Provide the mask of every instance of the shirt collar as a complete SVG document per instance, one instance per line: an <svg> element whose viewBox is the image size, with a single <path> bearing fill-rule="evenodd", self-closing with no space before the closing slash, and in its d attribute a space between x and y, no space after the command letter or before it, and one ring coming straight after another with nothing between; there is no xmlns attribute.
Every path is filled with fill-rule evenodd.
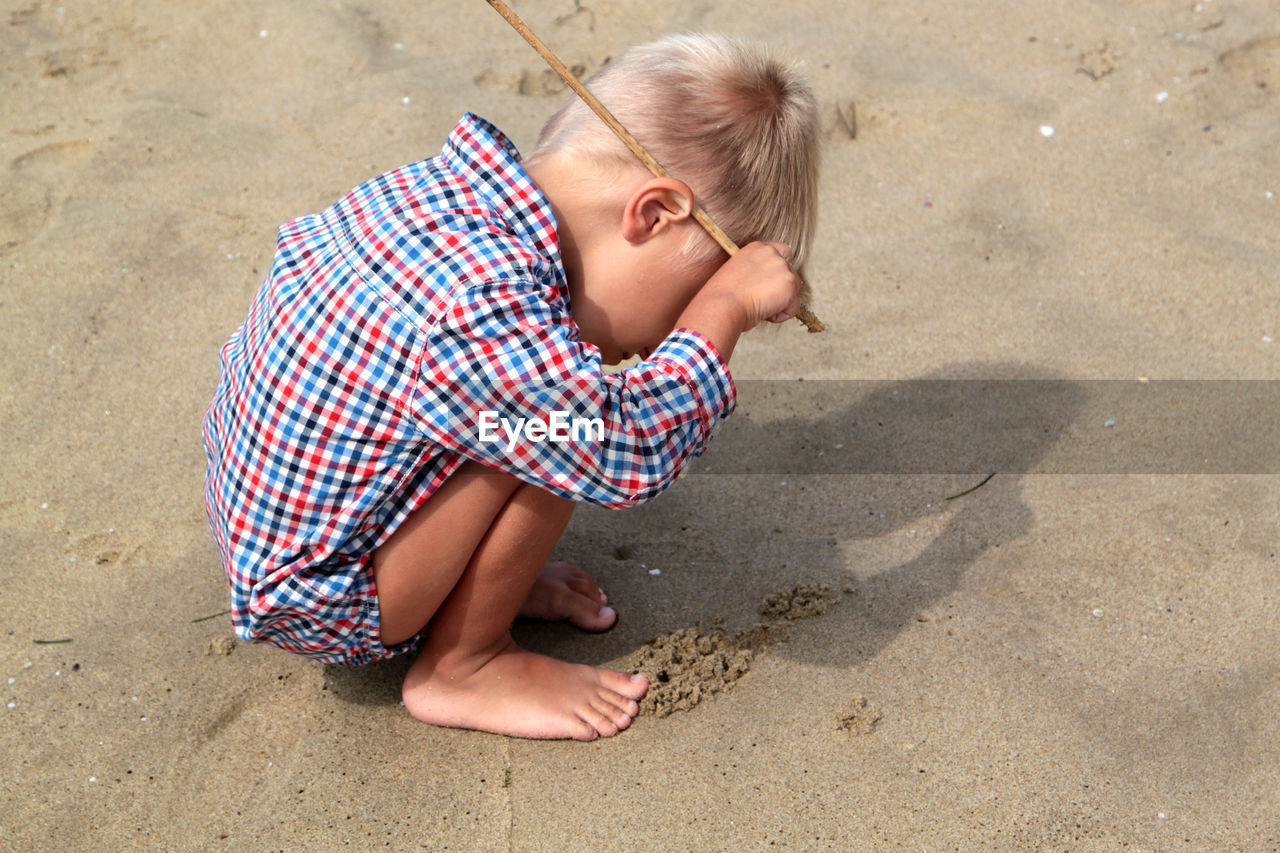
<svg viewBox="0 0 1280 853"><path fill-rule="evenodd" d="M462 177L490 204L497 215L507 223L510 232L552 262L557 287L568 301L568 291L559 246L557 222L550 203L521 166L521 154L512 142L495 126L485 119L467 111L450 134L441 155L450 168Z"/></svg>

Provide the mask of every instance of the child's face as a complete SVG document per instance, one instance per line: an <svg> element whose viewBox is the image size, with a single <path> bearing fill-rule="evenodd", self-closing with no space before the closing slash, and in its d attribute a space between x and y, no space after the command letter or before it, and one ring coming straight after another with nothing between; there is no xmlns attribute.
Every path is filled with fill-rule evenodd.
<svg viewBox="0 0 1280 853"><path fill-rule="evenodd" d="M680 316L701 288L722 264L723 258L697 263L642 252L624 253L622 258L615 259L599 271L587 270L587 286L574 299L573 316L581 331L582 338L599 348L604 364L615 364L637 355L645 359L674 329Z"/></svg>

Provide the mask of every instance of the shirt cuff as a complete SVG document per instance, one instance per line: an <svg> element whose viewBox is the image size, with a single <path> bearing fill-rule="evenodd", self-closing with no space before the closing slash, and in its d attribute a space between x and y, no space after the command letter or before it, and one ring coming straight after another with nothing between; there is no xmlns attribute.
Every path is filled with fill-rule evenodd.
<svg viewBox="0 0 1280 853"><path fill-rule="evenodd" d="M674 330L646 360L671 365L685 376L698 395L705 417L705 438L696 451L698 456L703 452L714 428L734 410L737 398L736 387L727 365L709 339L694 330L682 328Z"/></svg>

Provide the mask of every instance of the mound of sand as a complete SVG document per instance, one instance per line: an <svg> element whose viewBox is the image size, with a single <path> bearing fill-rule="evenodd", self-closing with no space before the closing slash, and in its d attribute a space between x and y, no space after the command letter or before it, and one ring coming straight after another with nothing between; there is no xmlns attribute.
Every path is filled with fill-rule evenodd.
<svg viewBox="0 0 1280 853"><path fill-rule="evenodd" d="M788 621L824 615L830 606L838 600L839 596L826 584L813 585L801 584L794 587L779 590L767 596L760 604L758 610L760 615L773 620L784 619Z"/></svg>
<svg viewBox="0 0 1280 853"><path fill-rule="evenodd" d="M656 637L638 650L629 658L626 670L641 672L649 678L652 687L641 703L641 713L664 717L676 711L690 709L705 698L728 689L749 670L753 653L720 632L704 633L700 626L679 630Z"/></svg>

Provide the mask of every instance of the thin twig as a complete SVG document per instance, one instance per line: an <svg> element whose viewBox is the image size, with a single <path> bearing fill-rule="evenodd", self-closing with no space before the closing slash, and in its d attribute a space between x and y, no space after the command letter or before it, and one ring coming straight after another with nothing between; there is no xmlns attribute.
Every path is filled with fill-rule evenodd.
<svg viewBox="0 0 1280 853"><path fill-rule="evenodd" d="M563 63L502 0L486 0L526 41L547 63L552 69L646 166L656 176L662 178L670 177L669 173L577 78ZM692 213L695 219L720 246L732 257L738 250L738 246L695 200ZM812 332L822 332L825 326L803 305L795 316Z"/></svg>
<svg viewBox="0 0 1280 853"><path fill-rule="evenodd" d="M54 639L50 640L46 639L33 639L32 643L41 645L58 644L65 644L74 642L72 638L63 638L61 639Z"/></svg>
<svg viewBox="0 0 1280 853"><path fill-rule="evenodd" d="M979 489L987 483L995 476L997 472L993 471L977 484L970 488L945 498L948 501L967 495Z"/></svg>

